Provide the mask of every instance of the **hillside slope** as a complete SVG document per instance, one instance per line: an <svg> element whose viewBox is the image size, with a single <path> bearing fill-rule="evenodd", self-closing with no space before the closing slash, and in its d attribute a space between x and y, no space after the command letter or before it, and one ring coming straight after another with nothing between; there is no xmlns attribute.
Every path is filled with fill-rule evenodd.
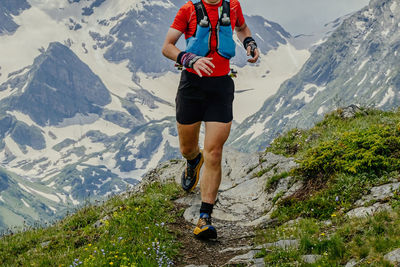
<svg viewBox="0 0 400 267"><path fill-rule="evenodd" d="M173 263L179 266L190 264L220 266L227 263L234 265L255 263L259 266L270 265L289 266L293 265L310 266L392 266L399 263L400 232L397 226L400 221L400 204L399 200L400 172L400 111L386 112L349 106L328 115L308 131L295 129L275 140L269 151L249 155L226 149L223 163L223 179L214 213L214 222L219 232L219 243L207 243L194 240L191 233L199 206L199 190L185 196L175 183L184 167L184 162L175 160L161 164L145 176L141 185L126 193L103 204L88 206L48 228L32 230L3 237L0 241L0 264L9 265L32 263L39 264L54 263L68 265L113 265L148 264L152 266L169 266ZM194 254L193 250L203 252L208 252Z"/></svg>

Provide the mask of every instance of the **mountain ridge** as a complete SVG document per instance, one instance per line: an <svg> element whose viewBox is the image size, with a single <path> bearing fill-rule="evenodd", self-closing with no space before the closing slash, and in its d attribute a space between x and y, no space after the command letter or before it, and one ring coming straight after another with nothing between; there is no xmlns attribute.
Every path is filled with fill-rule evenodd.
<svg viewBox="0 0 400 267"><path fill-rule="evenodd" d="M398 106L400 99L398 93L400 89L398 79L397 48L400 42L398 24L400 18L397 11L400 5L399 0L386 0L384 1L371 1L369 5L346 19L342 23L325 42L316 48L298 73L282 84L277 94L265 101L263 107L255 114L244 121L236 130L232 137L230 144L237 148L243 147L246 151L255 150L268 146L271 141L281 133L295 127L306 128L311 127L315 121L320 120L325 113L341 106L345 106L355 103L365 106L374 105L379 108L388 109ZM267 135L259 136L253 132L258 133L268 131Z"/></svg>

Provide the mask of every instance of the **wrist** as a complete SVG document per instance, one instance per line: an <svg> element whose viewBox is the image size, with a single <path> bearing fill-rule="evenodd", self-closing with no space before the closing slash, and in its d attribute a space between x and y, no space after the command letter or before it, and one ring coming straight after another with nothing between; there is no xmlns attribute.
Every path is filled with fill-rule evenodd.
<svg viewBox="0 0 400 267"><path fill-rule="evenodd" d="M198 55L189 52L185 52L181 57L181 63L184 67L189 68L193 68L193 66L197 60L198 60L203 57L199 56L196 56Z"/></svg>
<svg viewBox="0 0 400 267"><path fill-rule="evenodd" d="M183 56L186 52L183 51L178 54L176 62L179 64L183 65L182 62L182 58Z"/></svg>
<svg viewBox="0 0 400 267"><path fill-rule="evenodd" d="M251 37L246 37L243 41L243 45L246 50L247 48L248 47L250 43L254 43L256 46L256 44L255 40Z"/></svg>

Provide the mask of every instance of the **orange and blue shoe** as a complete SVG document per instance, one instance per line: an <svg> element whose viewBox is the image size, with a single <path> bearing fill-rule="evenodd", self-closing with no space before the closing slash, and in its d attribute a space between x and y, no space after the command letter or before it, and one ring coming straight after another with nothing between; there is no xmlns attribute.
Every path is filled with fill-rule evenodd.
<svg viewBox="0 0 400 267"><path fill-rule="evenodd" d="M198 164L192 165L188 163L187 162L187 166L185 170L183 171L181 179L181 184L184 191L190 192L195 188L199 180L200 174L200 170L204 161L204 158L202 152L200 152L200 158L197 163Z"/></svg>
<svg viewBox="0 0 400 267"><path fill-rule="evenodd" d="M217 239L217 233L216 229L213 225L212 227L211 217L209 214L205 213L201 213L200 217L196 226L193 232L196 237L200 239Z"/></svg>

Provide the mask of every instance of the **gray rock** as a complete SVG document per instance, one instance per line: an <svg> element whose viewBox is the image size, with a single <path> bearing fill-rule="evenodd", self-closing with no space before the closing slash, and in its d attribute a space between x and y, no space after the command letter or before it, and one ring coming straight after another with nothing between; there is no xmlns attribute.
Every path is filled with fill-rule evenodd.
<svg viewBox="0 0 400 267"><path fill-rule="evenodd" d="M297 165L292 159L270 153L262 154L257 153L249 154L241 153L227 147L224 151L222 163L222 180L216 203L214 207L213 216L217 221L234 222L239 226L250 227L263 227L274 221L269 217L274 210L273 198L280 192L284 191L292 194L303 185L300 183L295 183L290 189L288 186L292 178L288 177L281 180L278 185L276 190L272 192L266 192L265 187L268 179L273 175L278 174L282 171L288 171ZM174 180L180 185L181 174L185 167L185 160L179 160L160 164L156 169L145 176L142 183L146 183L157 180L162 182ZM193 193L187 195L175 202L189 206L184 213L185 220L193 224L197 223L201 199L198 188L196 188ZM257 177L257 173L264 169L273 169L270 167L274 167L275 171L264 173L261 177Z"/></svg>
<svg viewBox="0 0 400 267"><path fill-rule="evenodd" d="M248 222L246 222L242 223L243 226L252 227L264 227L268 225L270 223L274 221L271 217L269 213L256 219L252 221Z"/></svg>
<svg viewBox="0 0 400 267"><path fill-rule="evenodd" d="M252 263L251 267L262 267L267 266L266 263L265 263L263 258L256 258L255 260L254 258L253 265Z"/></svg>
<svg viewBox="0 0 400 267"><path fill-rule="evenodd" d="M280 240L272 243L268 243L255 247L255 249L269 248L274 247L285 249L291 248L295 248L295 249L299 247L299 240L294 239L290 239L288 240Z"/></svg>
<svg viewBox="0 0 400 267"><path fill-rule="evenodd" d="M379 186L371 188L371 192L367 195L362 197L363 198L355 202L356 205L360 206L370 201L375 200L379 201L380 200L384 200L385 198L392 197L395 190L399 190L400 182L394 182L396 183L392 183Z"/></svg>
<svg viewBox="0 0 400 267"><path fill-rule="evenodd" d="M98 228L103 226L105 221L110 219L111 218L107 215L101 219L97 221L92 225L94 228Z"/></svg>
<svg viewBox="0 0 400 267"><path fill-rule="evenodd" d="M42 248L44 248L48 247L51 242L52 241L45 241L47 242L42 242L41 245Z"/></svg>
<svg viewBox="0 0 400 267"><path fill-rule="evenodd" d="M393 264L397 264L400 263L400 248L395 250L394 250L388 253L384 256L384 259L388 261Z"/></svg>
<svg viewBox="0 0 400 267"><path fill-rule="evenodd" d="M222 253L233 252L242 251L251 250L252 248L252 246L244 246L242 247L238 247L232 248L234 247L227 248L220 251L218 252Z"/></svg>
<svg viewBox="0 0 400 267"><path fill-rule="evenodd" d="M236 256L230 260L229 260L228 264L250 264L254 263L255 257L255 255L261 251L262 250L252 250L248 252L248 253Z"/></svg>
<svg viewBox="0 0 400 267"><path fill-rule="evenodd" d="M386 210L390 210L392 209L390 205L386 203L382 204L383 203L375 203L374 205L367 207L361 207L353 209L346 213L346 215L350 218L358 218L371 216L378 212Z"/></svg>
<svg viewBox="0 0 400 267"><path fill-rule="evenodd" d="M311 264L316 262L317 261L323 257L320 255L315 255L311 254L309 255L304 255L302 256L302 260L306 263L307 263Z"/></svg>
<svg viewBox="0 0 400 267"><path fill-rule="evenodd" d="M343 108L342 109L341 117L344 118L351 118L355 117L358 112L361 112L361 109L356 105L353 104L347 107Z"/></svg>
<svg viewBox="0 0 400 267"><path fill-rule="evenodd" d="M353 267L357 265L358 263L355 259L351 259L345 266L346 267Z"/></svg>

